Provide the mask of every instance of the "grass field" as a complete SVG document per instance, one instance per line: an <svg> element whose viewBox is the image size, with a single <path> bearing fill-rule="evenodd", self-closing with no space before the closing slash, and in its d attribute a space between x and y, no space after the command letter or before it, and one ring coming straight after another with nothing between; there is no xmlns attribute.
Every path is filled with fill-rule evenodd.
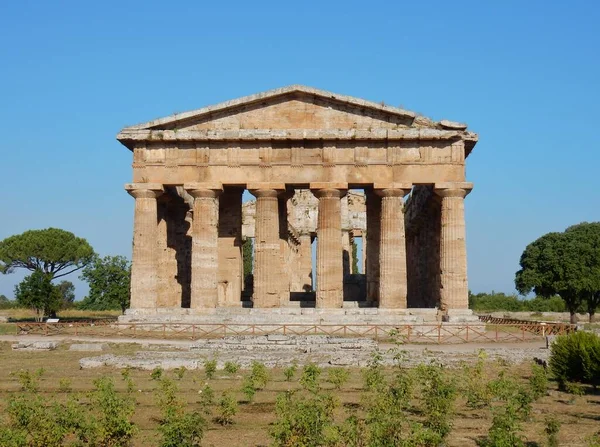
<svg viewBox="0 0 600 447"><path fill-rule="evenodd" d="M213 379L207 380L203 370L187 371L181 380L177 380L173 372L163 373L175 379L181 397L187 401L189 409L199 408L199 390L207 383L215 390L217 397L222 391L232 390L240 404L238 413L234 418L235 424L224 427L211 421L203 440L203 446L270 446L269 428L275 419L275 401L278 394L287 390L300 387L297 374L294 381L287 382L281 370L271 370L271 380L264 390L258 391L253 403L246 403L244 395L240 391L243 377L248 372L242 370L234 374L228 374L219 369ZM40 380L40 392L51 402L56 399L65 399L68 393L60 392L60 380L68 378L73 393L90 391L95 378L106 376L113 377L119 390L125 393L126 387L119 370L104 368L83 370L79 368L78 360L91 354L70 351L64 346L55 351L45 352L13 352L8 343L2 343L0 353L0 411L4 410L8 397L19 392L20 386L13 374L22 369L33 371L43 367L45 371ZM535 402L529 419L523 423L523 435L531 445L546 446L544 430L546 416L555 415L562 424L559 434L560 445L579 446L588 446L587 438L600 429L600 396L595 393L577 397L557 391L555 383L550 382L548 394ZM133 420L140 429L134 440L134 446L157 446L157 426L160 416L155 399L156 382L151 379L149 371L131 370L131 377L135 383L136 410ZM486 409L473 410L466 407L464 395L460 391L452 419L453 427L448 439L448 446L475 446L477 440L487 434L491 421L491 413ZM363 391L363 381L360 370L353 368L350 372L350 380L338 391L333 389L332 385L322 380L322 388L331 390L342 404L336 411L336 419L343 420L349 408L360 408ZM489 361L485 365L485 374L492 378L502 370L524 382L531 373L531 366L527 364L508 366ZM138 345L110 345L110 352L116 354L131 354L141 349ZM459 389L465 378L461 369L448 372L455 376ZM393 369L387 368L384 373L391 375ZM420 415L415 411L413 416L417 421ZM415 408L419 407L419 403L415 401Z"/></svg>
<svg viewBox="0 0 600 447"><path fill-rule="evenodd" d="M94 319L102 319L107 318L116 319L123 312L116 310L100 311L68 309L58 312L58 318L62 321L71 321L73 320L82 321ZM33 310L25 308L12 308L10 309L4 309L0 310L0 316L5 316L10 319L16 321L34 321L36 316Z"/></svg>

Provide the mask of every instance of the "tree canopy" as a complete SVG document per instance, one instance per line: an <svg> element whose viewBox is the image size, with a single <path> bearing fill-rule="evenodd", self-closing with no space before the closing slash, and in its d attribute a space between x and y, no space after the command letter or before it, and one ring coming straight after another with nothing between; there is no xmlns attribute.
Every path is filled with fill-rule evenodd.
<svg viewBox="0 0 600 447"><path fill-rule="evenodd" d="M91 263L84 267L80 278L88 282L90 287L89 294L82 302L79 307L85 309L99 310L120 309L124 312L128 308L130 299L130 285L131 267L129 262L124 256L107 256L103 258L95 257Z"/></svg>
<svg viewBox="0 0 600 447"><path fill-rule="evenodd" d="M69 274L82 268L94 258L94 250L85 239L77 237L70 232L54 228L39 230L30 230L18 235L12 236L0 241L0 271L4 273L10 273L17 268L23 268L33 271L40 271L50 276L50 279L58 278Z"/></svg>
<svg viewBox="0 0 600 447"><path fill-rule="evenodd" d="M25 307L33 308L36 312L38 321L45 315L53 315L60 309L62 302L62 296L59 289L52 284L52 279L50 275L40 270L35 270L32 274L24 278L22 282L15 287L15 297L18 304Z"/></svg>
<svg viewBox="0 0 600 447"><path fill-rule="evenodd" d="M586 303L592 321L596 309L600 301L600 223L584 223L570 227L562 233L555 232L546 234L533 242L526 247L520 259L521 269L516 273L515 284L518 291L523 294L527 294L533 290L537 295L548 297L559 295L565 302L567 308L571 314L571 320L575 323L575 313L582 303Z"/></svg>

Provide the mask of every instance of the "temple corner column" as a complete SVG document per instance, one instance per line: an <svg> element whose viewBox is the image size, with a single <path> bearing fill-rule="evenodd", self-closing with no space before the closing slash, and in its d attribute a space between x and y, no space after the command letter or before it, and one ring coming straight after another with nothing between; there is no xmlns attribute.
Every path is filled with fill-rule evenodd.
<svg viewBox="0 0 600 447"><path fill-rule="evenodd" d="M189 183L184 185L184 189L194 198L193 209L192 232L191 277L191 288L190 309L216 308L218 304L218 234L219 212L219 196L223 190L222 183Z"/></svg>
<svg viewBox="0 0 600 447"><path fill-rule="evenodd" d="M464 198L472 190L473 184L465 182L458 182L454 183L435 183L435 193L441 197L441 223L440 246L440 268L441 276L440 311L445 320L449 320L450 314L469 314L468 303L467 262L464 205Z"/></svg>
<svg viewBox="0 0 600 447"><path fill-rule="evenodd" d="M158 183L129 183L124 186L128 193L135 198L134 231L133 240L131 282L130 289L131 294L130 309L156 309L157 305L158 279L158 246L157 242L158 230L158 213L157 198L164 193L163 185Z"/></svg>

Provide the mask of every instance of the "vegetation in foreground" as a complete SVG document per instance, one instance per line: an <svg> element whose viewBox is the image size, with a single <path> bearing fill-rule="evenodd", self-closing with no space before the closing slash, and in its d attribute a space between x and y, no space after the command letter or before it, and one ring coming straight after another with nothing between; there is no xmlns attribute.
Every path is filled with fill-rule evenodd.
<svg viewBox="0 0 600 447"><path fill-rule="evenodd" d="M557 348L552 351L549 371L535 363L513 366L489 359L482 351L476 361L449 369L433 363L409 367L404 363L402 350L397 350L397 366L384 369L377 351L364 369L337 368L324 370L314 364L289 368L284 371L269 369L256 361L249 370L242 370L233 362L224 369L213 370L213 359L207 360L208 371L188 371L182 368L171 371L108 370L76 370L78 354L64 350L45 354L0 352L5 360L0 366L0 375L15 366L31 366L27 369L13 369L12 380L0 383L1 405L0 446L183 446L216 445L331 446L433 446L450 445L509 446L558 445L599 446L600 397L595 392L599 371L591 369L588 375L574 377L578 372L560 372L566 356L572 356L571 350ZM563 343L582 346L581 355L597 351L598 336L582 339L566 336L558 338ZM114 347L123 350L132 347Z"/></svg>

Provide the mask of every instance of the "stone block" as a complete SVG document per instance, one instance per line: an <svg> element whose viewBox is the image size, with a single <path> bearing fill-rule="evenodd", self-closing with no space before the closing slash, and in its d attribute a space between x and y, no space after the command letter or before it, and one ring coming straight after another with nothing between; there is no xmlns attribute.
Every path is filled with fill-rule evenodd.
<svg viewBox="0 0 600 447"><path fill-rule="evenodd" d="M289 341L290 339L290 337L286 335L278 334L272 334L267 336L267 340L269 341L276 342Z"/></svg>
<svg viewBox="0 0 600 447"><path fill-rule="evenodd" d="M37 351L48 351L57 349L60 343L49 341L51 342L41 341L28 341L26 342L20 342L12 345L12 350Z"/></svg>

